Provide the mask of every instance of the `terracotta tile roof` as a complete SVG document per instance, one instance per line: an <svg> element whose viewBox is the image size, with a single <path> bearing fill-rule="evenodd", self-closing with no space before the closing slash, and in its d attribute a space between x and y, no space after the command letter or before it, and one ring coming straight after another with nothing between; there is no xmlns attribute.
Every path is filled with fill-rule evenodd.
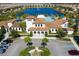
<svg viewBox="0 0 79 59"><path fill-rule="evenodd" d="M67 20L59 19L57 20L56 20L52 22L52 26L51 27L57 28L61 28L60 24L61 25L65 23L65 22L69 22Z"/></svg>
<svg viewBox="0 0 79 59"><path fill-rule="evenodd" d="M37 24L45 24L47 22L42 18L38 18L32 23Z"/></svg>
<svg viewBox="0 0 79 59"><path fill-rule="evenodd" d="M44 25L46 25L46 27L51 28L52 26L52 22L48 22Z"/></svg>
<svg viewBox="0 0 79 59"><path fill-rule="evenodd" d="M20 27L19 22L15 22L17 21L14 22L12 27Z"/></svg>
<svg viewBox="0 0 79 59"><path fill-rule="evenodd" d="M0 28L1 26L8 27L8 23L12 23L16 20L8 20L6 21L0 21Z"/></svg>
<svg viewBox="0 0 79 59"><path fill-rule="evenodd" d="M29 28L30 31L34 31L38 30L38 31L42 30L40 31L47 31L49 29L46 27L33 27Z"/></svg>
<svg viewBox="0 0 79 59"><path fill-rule="evenodd" d="M66 22L67 22L67 20L59 19L57 20L56 20L52 22L47 22L46 25L47 27L52 28L61 28L61 26L60 25Z"/></svg>
<svg viewBox="0 0 79 59"><path fill-rule="evenodd" d="M35 19L37 17L35 16L27 16L26 19Z"/></svg>

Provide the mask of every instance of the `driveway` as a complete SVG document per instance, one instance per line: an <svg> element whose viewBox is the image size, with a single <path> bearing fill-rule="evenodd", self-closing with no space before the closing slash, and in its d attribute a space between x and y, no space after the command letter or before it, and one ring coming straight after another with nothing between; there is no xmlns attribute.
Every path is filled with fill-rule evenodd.
<svg viewBox="0 0 79 59"><path fill-rule="evenodd" d="M54 56L68 56L69 54L68 55L68 50L75 49L76 49L72 43L68 41L63 41L57 40L51 39L53 40L50 39L47 46L51 52L51 55ZM33 43L35 43L32 45L36 46L40 46L41 42L41 40L33 39Z"/></svg>
<svg viewBox="0 0 79 59"><path fill-rule="evenodd" d="M51 39L50 38L47 46L51 52L51 55L54 56L67 56L70 55L66 52L71 49L76 49L72 43L68 41L63 41ZM2 56L18 56L20 51L26 48L26 46L27 48L26 43L24 43L23 39L17 38L19 39L15 40L9 48ZM41 40L37 39L33 39L32 41L34 46L40 46L41 44Z"/></svg>

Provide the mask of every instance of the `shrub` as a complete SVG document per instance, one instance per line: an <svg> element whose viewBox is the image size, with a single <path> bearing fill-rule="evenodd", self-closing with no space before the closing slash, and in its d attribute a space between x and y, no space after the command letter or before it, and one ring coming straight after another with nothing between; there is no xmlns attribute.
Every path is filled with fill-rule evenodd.
<svg viewBox="0 0 79 59"><path fill-rule="evenodd" d="M36 47L32 46L30 47L29 47L21 51L19 55L22 56L29 56L29 51L35 48Z"/></svg>
<svg viewBox="0 0 79 59"><path fill-rule="evenodd" d="M68 38L63 38L63 40L70 41L70 39Z"/></svg>
<svg viewBox="0 0 79 59"><path fill-rule="evenodd" d="M19 37L20 36L17 31L13 30L11 30L11 34L10 34L12 37L13 38Z"/></svg>
<svg viewBox="0 0 79 59"><path fill-rule="evenodd" d="M58 37L63 38L61 37L65 37L67 34L63 29L59 28L57 31L57 33Z"/></svg>
<svg viewBox="0 0 79 59"><path fill-rule="evenodd" d="M30 33L31 38L33 35L32 30Z"/></svg>
<svg viewBox="0 0 79 59"><path fill-rule="evenodd" d="M46 48L40 47L41 51L42 49L41 56L50 56L51 54L48 48Z"/></svg>

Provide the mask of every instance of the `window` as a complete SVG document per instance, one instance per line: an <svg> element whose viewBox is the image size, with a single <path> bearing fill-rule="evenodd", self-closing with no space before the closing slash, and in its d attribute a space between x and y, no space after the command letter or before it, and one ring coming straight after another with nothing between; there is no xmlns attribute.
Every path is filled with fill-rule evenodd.
<svg viewBox="0 0 79 59"><path fill-rule="evenodd" d="M40 25L41 24L38 24L38 28Z"/></svg>
<svg viewBox="0 0 79 59"><path fill-rule="evenodd" d="M16 29L17 31L17 28Z"/></svg>
<svg viewBox="0 0 79 59"><path fill-rule="evenodd" d="M47 33L47 31L44 32Z"/></svg>
<svg viewBox="0 0 79 59"><path fill-rule="evenodd" d="M19 29L20 31L20 28Z"/></svg>
<svg viewBox="0 0 79 59"><path fill-rule="evenodd" d="M57 32L57 29L56 30Z"/></svg>
<svg viewBox="0 0 79 59"><path fill-rule="evenodd" d="M45 33L43 31L40 33Z"/></svg>
<svg viewBox="0 0 79 59"><path fill-rule="evenodd" d="M39 34L40 34L39 30L38 33Z"/></svg>
<svg viewBox="0 0 79 59"><path fill-rule="evenodd" d="M42 23L41 26L42 28Z"/></svg>
<svg viewBox="0 0 79 59"><path fill-rule="evenodd" d="M51 30L54 31L54 29Z"/></svg>
<svg viewBox="0 0 79 59"><path fill-rule="evenodd" d="M36 33L36 31L33 32Z"/></svg>
<svg viewBox="0 0 79 59"><path fill-rule="evenodd" d="M35 19L32 20L35 21Z"/></svg>
<svg viewBox="0 0 79 59"><path fill-rule="evenodd" d="M34 25L37 27L37 24Z"/></svg>

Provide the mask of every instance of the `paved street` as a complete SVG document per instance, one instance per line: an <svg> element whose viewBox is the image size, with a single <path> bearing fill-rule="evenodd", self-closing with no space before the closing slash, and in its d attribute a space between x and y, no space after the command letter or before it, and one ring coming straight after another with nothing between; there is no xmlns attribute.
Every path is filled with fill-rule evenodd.
<svg viewBox="0 0 79 59"><path fill-rule="evenodd" d="M68 55L67 50L74 49L76 49L72 43L70 42L62 41L51 39L50 38L47 46L51 52L51 55L56 56L68 56L69 54ZM21 39L17 39L17 40L13 42L9 48L3 55L4 56L18 56L20 51L23 49L25 49L27 47L23 40ZM40 46L41 42L41 40L39 39L33 39L32 42L33 40L33 45L36 46Z"/></svg>

